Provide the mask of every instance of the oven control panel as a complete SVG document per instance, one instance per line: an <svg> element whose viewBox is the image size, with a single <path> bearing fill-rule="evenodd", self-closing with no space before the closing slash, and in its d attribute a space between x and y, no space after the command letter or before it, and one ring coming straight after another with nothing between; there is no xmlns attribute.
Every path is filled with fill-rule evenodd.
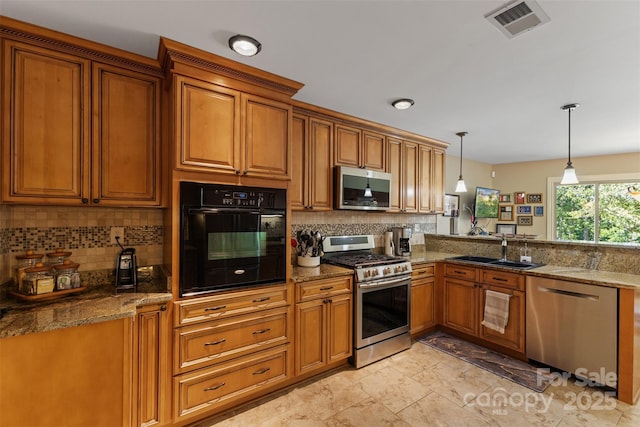
<svg viewBox="0 0 640 427"><path fill-rule="evenodd" d="M362 267L356 268L356 278L358 282L363 282L376 280L402 275L409 275L412 271L410 262L403 262L394 264L375 266Z"/></svg>

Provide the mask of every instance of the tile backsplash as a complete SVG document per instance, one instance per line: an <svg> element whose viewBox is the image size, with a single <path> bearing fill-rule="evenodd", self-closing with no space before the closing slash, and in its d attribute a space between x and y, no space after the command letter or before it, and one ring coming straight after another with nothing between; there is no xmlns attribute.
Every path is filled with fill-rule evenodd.
<svg viewBox="0 0 640 427"><path fill-rule="evenodd" d="M163 209L122 208L76 207L27 206L0 205L0 266L0 284L10 278L16 262L15 256L21 254L30 249L38 253L48 253L60 247L72 252L71 259L80 264L80 271L114 269L120 248L116 245L110 243L110 229L115 226L124 228L123 247L135 247L138 265L154 265L162 263L162 255L164 234Z"/></svg>

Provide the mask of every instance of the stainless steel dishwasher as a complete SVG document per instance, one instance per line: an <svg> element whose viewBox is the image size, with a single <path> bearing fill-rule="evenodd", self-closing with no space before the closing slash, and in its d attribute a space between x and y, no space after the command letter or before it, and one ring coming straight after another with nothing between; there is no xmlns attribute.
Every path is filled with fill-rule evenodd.
<svg viewBox="0 0 640 427"><path fill-rule="evenodd" d="M587 379L611 387L617 387L617 362L618 334L617 327L618 295L617 289L600 286L529 276L526 283L526 354L529 359L572 373L581 378Z"/></svg>

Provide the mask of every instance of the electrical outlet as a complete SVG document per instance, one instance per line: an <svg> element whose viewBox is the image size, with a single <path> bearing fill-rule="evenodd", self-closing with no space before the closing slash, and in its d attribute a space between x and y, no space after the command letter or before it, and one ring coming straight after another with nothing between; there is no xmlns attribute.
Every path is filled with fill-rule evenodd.
<svg viewBox="0 0 640 427"><path fill-rule="evenodd" d="M120 243L124 245L124 227L111 227L110 230L110 244L116 245L117 244L116 237L117 235L119 237Z"/></svg>

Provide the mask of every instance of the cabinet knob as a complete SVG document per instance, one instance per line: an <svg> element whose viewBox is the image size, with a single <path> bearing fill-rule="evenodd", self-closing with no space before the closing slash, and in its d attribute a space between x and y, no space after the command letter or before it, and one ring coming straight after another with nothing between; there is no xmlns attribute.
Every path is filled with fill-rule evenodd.
<svg viewBox="0 0 640 427"><path fill-rule="evenodd" d="M241 171L239 170L235 170L236 175L240 175L241 173Z"/></svg>
<svg viewBox="0 0 640 427"><path fill-rule="evenodd" d="M160 311L165 311L167 310L167 306L168 305L164 304L160 307Z"/></svg>
<svg viewBox="0 0 640 427"><path fill-rule="evenodd" d="M89 202L88 198L82 198L81 201L84 204L88 204Z"/></svg>
<svg viewBox="0 0 640 427"><path fill-rule="evenodd" d="M93 201L94 204L96 204L100 203L100 200L96 198L94 198Z"/></svg>
<svg viewBox="0 0 640 427"><path fill-rule="evenodd" d="M248 170L244 170L242 174L245 176L248 175Z"/></svg>

